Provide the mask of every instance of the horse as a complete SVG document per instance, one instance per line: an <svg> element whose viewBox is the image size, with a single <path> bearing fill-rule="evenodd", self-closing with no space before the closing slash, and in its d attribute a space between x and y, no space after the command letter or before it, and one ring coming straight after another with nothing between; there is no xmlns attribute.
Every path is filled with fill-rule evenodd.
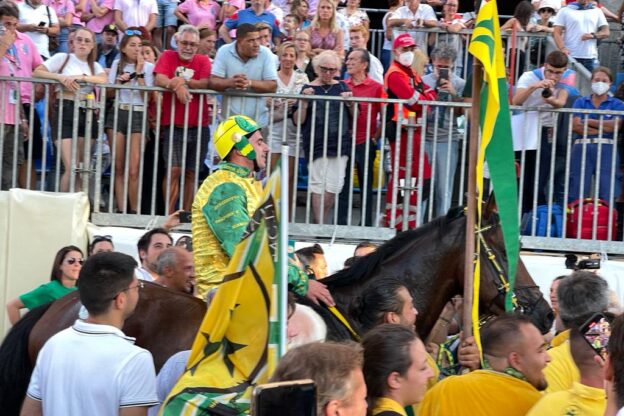
<svg viewBox="0 0 624 416"><path fill-rule="evenodd" d="M18 415L38 353L48 339L62 330L71 326L79 316L81 305L78 292L75 291L58 300L34 309L21 318L7 335L0 348L0 407L2 415ZM198 298L149 282L144 282L145 286L141 291L138 303L133 315L127 319L123 328L124 333L136 338L136 344L150 351L157 371L161 368L169 357L180 351L190 349L207 309L206 303Z"/></svg>
<svg viewBox="0 0 624 416"><path fill-rule="evenodd" d="M419 315L417 329L423 339L428 334L445 304L453 295L462 293L465 225L465 216L462 208L450 209L446 217L441 217L417 229L402 232L370 254L357 260L349 269L343 270L323 280L330 290L339 309L345 313L348 320L359 330L358 317L353 312L352 303L366 286L385 276L394 276L403 280L413 296ZM69 326L77 319L80 307L78 293L74 292L48 305L32 310L21 319L9 333L0 347L0 407L6 415L18 414L38 352L51 336ZM190 348L206 311L206 304L198 299L154 284L146 283L134 314L126 321L123 332L136 338L136 344L149 350L153 355L156 369L160 368L172 354ZM490 315L504 314L504 289L499 265L506 266L502 241L498 227L497 215L485 212L484 228L480 231L495 261L487 260L486 249L482 247L482 264L480 300L481 310ZM519 308L531 317L543 334L550 329L553 319L552 310L520 261L517 274L515 291ZM341 340L350 338L350 334L326 309L315 307L328 324L328 339Z"/></svg>
<svg viewBox="0 0 624 416"><path fill-rule="evenodd" d="M386 277L395 277L404 282L413 297L418 314L416 329L420 337L424 340L433 327L447 301L456 295L462 295L464 286L464 269L466 216L462 207L450 209L447 215L438 218L414 230L403 231L368 255L357 259L352 265L322 280L329 289L338 307L354 331L355 335L329 311L305 300L303 302L314 308L324 319L328 327L328 339L339 341L356 338L362 332L357 311L357 299L365 288ZM483 217L482 229L478 231L481 236L481 286L479 294L480 313L485 319L505 313L506 258L498 216L491 205L486 205ZM516 310L529 316L538 329L544 334L550 330L554 319L552 310L528 272L523 262L519 259L514 290L517 305Z"/></svg>

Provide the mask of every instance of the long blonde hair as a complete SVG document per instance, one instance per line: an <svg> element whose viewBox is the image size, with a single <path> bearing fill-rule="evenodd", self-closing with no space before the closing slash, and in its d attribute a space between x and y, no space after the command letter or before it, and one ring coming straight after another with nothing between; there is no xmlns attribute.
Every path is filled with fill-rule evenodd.
<svg viewBox="0 0 624 416"><path fill-rule="evenodd" d="M332 18L331 18L329 23L331 32L335 32L338 30L336 14L337 12L336 6L333 0L319 0L317 7L316 12L311 24L312 28L320 28L319 13L321 3L325 2L332 6L333 12Z"/></svg>

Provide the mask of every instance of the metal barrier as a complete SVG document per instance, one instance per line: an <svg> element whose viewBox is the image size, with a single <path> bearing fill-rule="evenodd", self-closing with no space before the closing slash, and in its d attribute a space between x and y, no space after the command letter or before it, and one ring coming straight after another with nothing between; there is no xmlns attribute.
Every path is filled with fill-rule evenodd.
<svg viewBox="0 0 624 416"><path fill-rule="evenodd" d="M224 94L222 98L212 91L194 91L194 100L199 103L196 114L187 106L162 105L164 89L101 85L97 99L89 99L74 108L71 136L64 139L70 162L68 189L88 191L93 205L93 221L97 224L142 227L177 208L188 209L202 178L214 167L210 139L217 122L228 115L233 104L255 109L254 118L266 120L264 134L271 148L280 149L274 141L289 140L292 159L291 186L289 192L291 235L299 239L337 238L348 241L389 239L396 231L412 228L445 213L450 206L463 204L466 185L467 114L471 104L451 102L422 102L422 114L404 119L402 109L406 101L274 94ZM613 227L621 223L604 207L576 221L567 208L577 194L581 200L574 213L603 205L612 214L620 199L621 179L617 142L620 126L611 120L624 116L624 112L512 107L513 112L531 118L516 124L515 141L535 137L531 144L518 151L520 202L518 214L523 226L523 248L624 253L623 232ZM25 168L29 174L36 165L36 189L61 192L63 164L61 154L52 146L44 145L40 165L33 160L33 129L29 129ZM6 124L0 124L0 144L7 140L22 144L18 132L5 137ZM396 105L398 129L391 133L388 109ZM11 186L18 185L18 163L12 163ZM53 83L43 81L45 99L51 101ZM30 79L0 78L0 87L10 82L34 82ZM45 106L43 118L64 117ZM53 123L52 137L63 135L61 123ZM310 162L329 157L328 165L310 167ZM132 138L132 120L139 119L140 132ZM369 128L357 139L358 121ZM266 171L270 171L277 158L270 154ZM132 94L135 100L130 106L120 97ZM43 140L50 141L50 128L43 128ZM33 109L28 115L31 127L37 115ZM0 158L16 160L16 154L0 154ZM77 139L84 118L84 139ZM581 114L576 125L571 114ZM334 154L344 154L342 165ZM377 117L373 104L381 106ZM561 238L581 235L583 239ZM109 128L120 133L112 136ZM590 115L599 119L589 122Z"/></svg>

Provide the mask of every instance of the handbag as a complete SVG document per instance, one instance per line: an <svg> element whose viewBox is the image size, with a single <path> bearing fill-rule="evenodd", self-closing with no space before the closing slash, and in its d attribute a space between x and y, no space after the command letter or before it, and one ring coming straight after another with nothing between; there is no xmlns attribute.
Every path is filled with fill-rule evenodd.
<svg viewBox="0 0 624 416"><path fill-rule="evenodd" d="M49 35L48 33L49 43L48 49L51 54L54 54L59 47L60 45L59 39L58 35ZM49 6L46 6L46 9L50 26L52 25L51 16Z"/></svg>

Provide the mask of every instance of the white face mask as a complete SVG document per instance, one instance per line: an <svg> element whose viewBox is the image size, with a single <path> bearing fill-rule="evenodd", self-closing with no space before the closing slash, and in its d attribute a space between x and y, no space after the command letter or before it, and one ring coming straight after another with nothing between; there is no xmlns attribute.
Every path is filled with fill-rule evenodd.
<svg viewBox="0 0 624 416"><path fill-rule="evenodd" d="M602 95L609 91L610 85L610 83L604 82L593 82L591 85L592 92L597 95Z"/></svg>
<svg viewBox="0 0 624 416"><path fill-rule="evenodd" d="M405 66L411 66L412 63L414 58L414 52L410 51L406 52L404 52L400 54L398 58L398 62Z"/></svg>

